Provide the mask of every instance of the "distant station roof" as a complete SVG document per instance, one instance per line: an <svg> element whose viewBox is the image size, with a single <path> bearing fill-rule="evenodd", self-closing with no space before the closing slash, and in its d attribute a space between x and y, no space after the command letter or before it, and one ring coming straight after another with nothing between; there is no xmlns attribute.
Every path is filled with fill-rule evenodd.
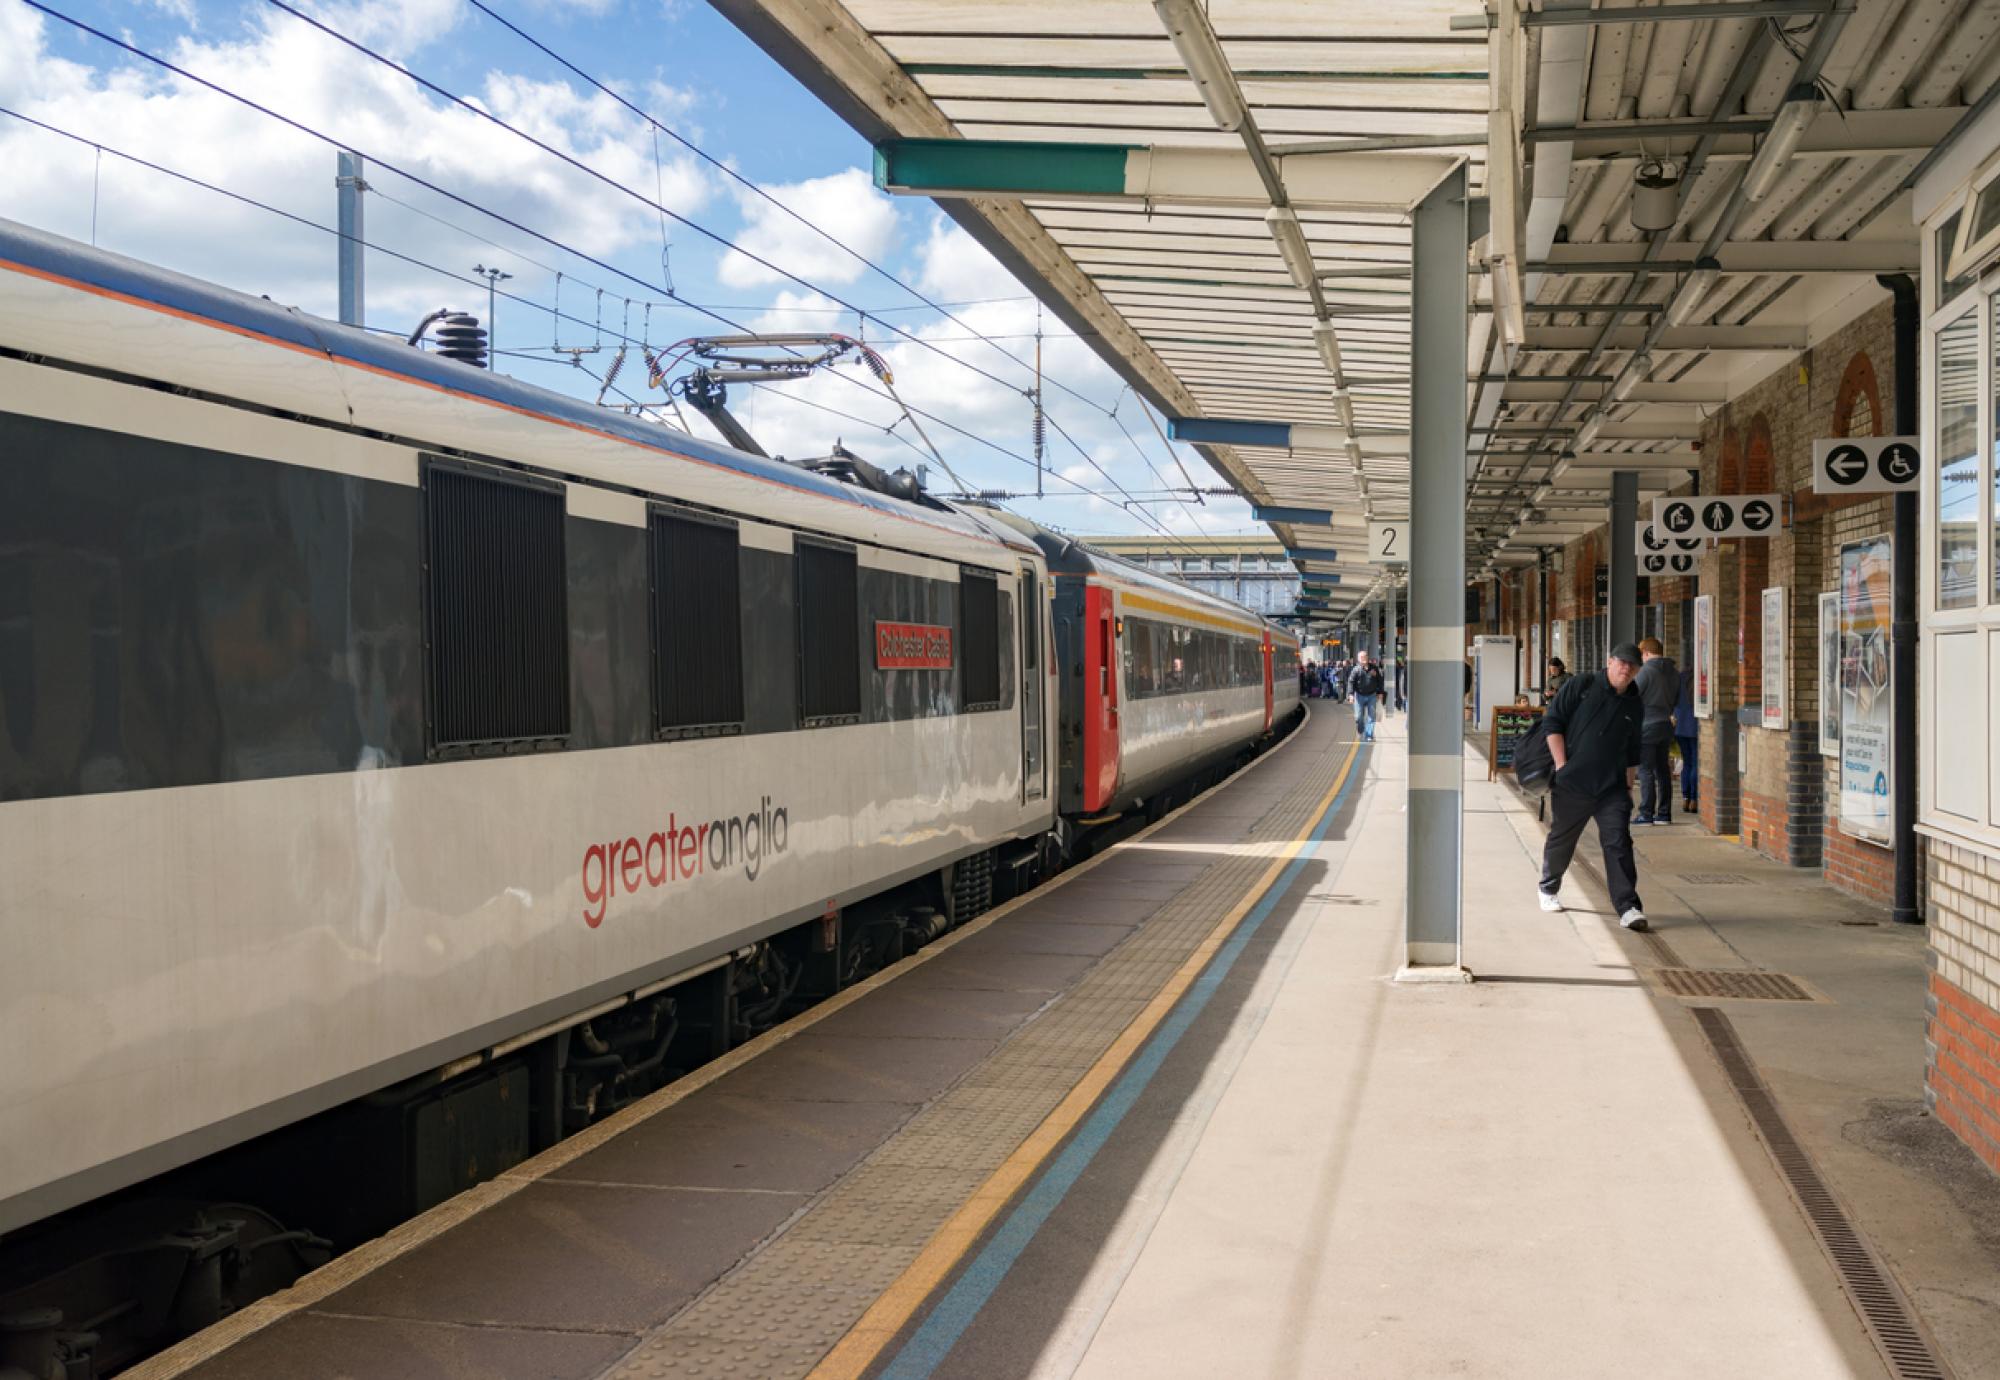
<svg viewBox="0 0 2000 1380"><path fill-rule="evenodd" d="M1880 274L1918 269L1906 190L1917 167L1991 89L2000 70L2000 9L1982 0L1719 0L1651 5L1440 0L715 0L721 9L876 146L877 182L893 191L932 196L1085 337L1251 500L1307 573L1348 571L1327 613L1336 616L1377 589L1361 545L1366 520L1408 511L1410 209L1457 161L1469 161L1479 278L1468 334L1468 562L1473 573L1566 541L1601 521L1611 471L1638 469L1643 499L1685 479L1701 423L1749 352L1783 355L1804 348L1807 324Z"/></svg>

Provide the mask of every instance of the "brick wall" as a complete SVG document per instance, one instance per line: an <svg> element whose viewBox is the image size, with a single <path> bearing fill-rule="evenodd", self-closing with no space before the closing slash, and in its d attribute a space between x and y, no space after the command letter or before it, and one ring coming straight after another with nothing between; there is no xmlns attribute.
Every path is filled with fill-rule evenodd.
<svg viewBox="0 0 2000 1380"><path fill-rule="evenodd" d="M1892 504L1888 498L1824 498L1812 493L1811 441L1829 435L1886 434L1893 424L1893 312L1886 302L1858 317L1731 401L1703 428L1702 492L1776 492L1792 497L1792 517L1779 536L1727 542L1704 556L1697 571L1701 591L1715 596L1718 634L1716 719L1703 724L1701 816L1708 827L1793 866L1822 866L1829 883L1886 906L1891 898L1891 852L1848 836L1838 828L1838 760L1819 755L1818 594L1838 588L1841 544L1889 530ZM1775 586L1787 591L1785 725L1762 727L1762 590ZM1737 780L1738 734L1748 766Z"/></svg>
<svg viewBox="0 0 2000 1380"><path fill-rule="evenodd" d="M1945 841L1932 839L1928 859L1927 893L1933 970L1926 1005L1926 1098L1936 1115L1992 1168L2000 1172L2000 859Z"/></svg>

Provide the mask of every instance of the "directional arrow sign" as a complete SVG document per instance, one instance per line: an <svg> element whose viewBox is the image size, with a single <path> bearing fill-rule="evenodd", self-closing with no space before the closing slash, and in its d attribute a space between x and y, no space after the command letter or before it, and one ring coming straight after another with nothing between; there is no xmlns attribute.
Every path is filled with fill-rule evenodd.
<svg viewBox="0 0 2000 1380"><path fill-rule="evenodd" d="M1683 553L1698 549L1701 538L1719 538L1769 536L1777 530L1782 509L1779 494L1753 495L1699 495L1655 500L1655 521L1660 528L1675 535L1673 545Z"/></svg>
<svg viewBox="0 0 2000 1380"><path fill-rule="evenodd" d="M1855 437L1821 439L1814 442L1814 492L1819 493L1882 493L1914 489L1920 481L1922 470L1919 437Z"/></svg>

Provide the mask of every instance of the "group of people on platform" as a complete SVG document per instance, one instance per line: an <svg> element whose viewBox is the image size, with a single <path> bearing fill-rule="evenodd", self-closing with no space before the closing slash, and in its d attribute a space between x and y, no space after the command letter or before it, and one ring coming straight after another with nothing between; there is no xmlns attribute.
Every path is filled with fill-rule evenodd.
<svg viewBox="0 0 2000 1380"><path fill-rule="evenodd" d="M1311 698L1324 698L1344 703L1353 700L1356 728L1363 741L1373 741L1378 710L1389 692L1382 667L1363 648L1351 659L1342 659L1334 662L1302 663L1300 669L1301 694ZM1398 709L1403 708L1399 684L1395 704Z"/></svg>

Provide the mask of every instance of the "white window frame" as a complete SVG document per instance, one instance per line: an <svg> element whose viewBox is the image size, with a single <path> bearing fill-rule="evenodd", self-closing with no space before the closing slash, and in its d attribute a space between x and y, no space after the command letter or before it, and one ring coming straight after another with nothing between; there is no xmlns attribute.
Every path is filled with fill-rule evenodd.
<svg viewBox="0 0 2000 1380"><path fill-rule="evenodd" d="M1989 264L1974 282L1948 301L1930 304L1928 299L1958 270L2000 254L2000 228L1971 243L1970 232L1977 193L2000 184L2000 153L1993 155L1955 195L1939 203L1921 229L1926 306L1921 335L1920 431L1924 455L1932 459L1921 492L1919 611L1921 635L1919 663L1919 815L1921 832L2000 853L2000 770L1995 769L1995 735L2000 735L2000 716L1993 709L2000 685L1989 685L1978 701L1987 704L1986 818L1975 820L1937 808L1935 763L1939 740L1937 649L1939 635L1972 634L1981 637L1982 666L1991 666L1991 648L2000 637L2000 591L1995 590L1995 569L1996 369L2000 369L2000 333L1995 330L1995 312L2000 309L2000 263ZM1940 506L1937 465L1941 462L1937 424L1939 334L1968 310L1974 313L1979 364L1975 447L1978 458L1977 555L1977 597L1968 608L1944 610L1937 607ZM1954 212L1962 213L1959 228L1949 251L1939 252L1938 234Z"/></svg>

